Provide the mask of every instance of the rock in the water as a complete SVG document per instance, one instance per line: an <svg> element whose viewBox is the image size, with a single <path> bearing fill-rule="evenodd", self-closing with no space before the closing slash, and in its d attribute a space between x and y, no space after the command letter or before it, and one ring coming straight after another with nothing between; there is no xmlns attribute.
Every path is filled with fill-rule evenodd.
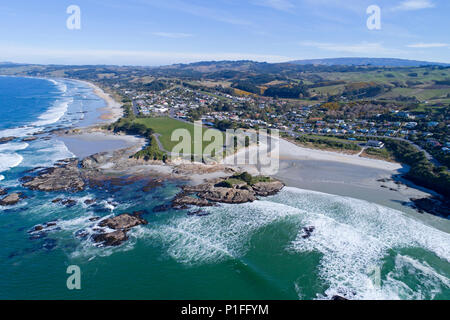
<svg viewBox="0 0 450 320"><path fill-rule="evenodd" d="M92 238L94 242L103 244L105 246L118 246L128 239L127 233L130 229L139 225L145 225L149 223L140 216L141 212L136 212L132 214L126 213L115 217L106 219L101 221L98 225L101 227L107 227L116 231L113 232L105 233L104 232L93 235Z"/></svg>
<svg viewBox="0 0 450 320"><path fill-rule="evenodd" d="M282 182L278 181L274 181L272 182L260 182L253 185L252 187L255 192L257 196L262 196L264 197L274 195L281 191L285 186Z"/></svg>
<svg viewBox="0 0 450 320"><path fill-rule="evenodd" d="M302 236L303 239L307 239L311 237L313 232L314 232L315 228L314 226L309 226L311 227L304 227L303 230L304 234Z"/></svg>
<svg viewBox="0 0 450 320"><path fill-rule="evenodd" d="M253 191L247 190L227 188L220 187L218 188L213 188L208 191L198 193L198 195L200 198L215 202L235 204L245 203L252 202L256 200L255 194Z"/></svg>
<svg viewBox="0 0 450 320"><path fill-rule="evenodd" d="M44 226L40 225L35 226L31 231L28 232L31 233L39 231L42 231L44 228Z"/></svg>
<svg viewBox="0 0 450 320"><path fill-rule="evenodd" d="M119 230L128 230L135 226L148 224L148 223L145 219L141 218L140 214L138 213L130 214L127 213L120 215L113 218L109 218L101 221L98 226L105 227L109 227L110 229Z"/></svg>
<svg viewBox="0 0 450 320"><path fill-rule="evenodd" d="M162 186L162 180L160 179L153 179L155 180L150 180L142 189L143 192L149 192L158 187Z"/></svg>
<svg viewBox="0 0 450 320"><path fill-rule="evenodd" d="M2 144L12 141L16 139L16 137L3 137L1 138L0 139L0 144Z"/></svg>
<svg viewBox="0 0 450 320"><path fill-rule="evenodd" d="M85 184L81 173L78 167L78 160L71 159L59 162L60 166L55 167L44 170L35 178L30 177L25 180L23 186L33 190L46 191L67 191L78 192L84 190Z"/></svg>
<svg viewBox="0 0 450 320"><path fill-rule="evenodd" d="M230 184L227 178L222 178L199 185L193 186L186 186L182 187L183 191L173 200L173 207L180 209L185 209L188 205L205 206L209 206L211 202L238 204L256 201L258 196L267 196L276 194L285 186L282 182L278 181L259 182L253 185L250 184L242 180L242 183L234 183ZM191 197L190 194L196 194L198 198Z"/></svg>
<svg viewBox="0 0 450 320"><path fill-rule="evenodd" d="M175 208L184 208L188 206L195 206L204 207L211 206L214 204L211 204L208 200L199 198L195 198L190 196L185 195L181 195L181 196L176 197L171 205Z"/></svg>
<svg viewBox="0 0 450 320"><path fill-rule="evenodd" d="M32 136L28 137L26 137L22 139L22 142L29 142L37 140L39 138Z"/></svg>
<svg viewBox="0 0 450 320"><path fill-rule="evenodd" d="M120 230L109 233L102 233L93 235L92 240L93 238L94 242L103 244L105 246L118 246L122 244L124 242L128 240L128 237L126 231Z"/></svg>
<svg viewBox="0 0 450 320"><path fill-rule="evenodd" d="M52 203L57 203L63 205L67 207L72 207L76 205L77 203L77 201L72 199L64 199L58 198L54 200L53 199Z"/></svg>
<svg viewBox="0 0 450 320"><path fill-rule="evenodd" d="M434 215L443 217L448 218L450 217L450 200L445 199L436 197L431 198L411 199L414 207L421 212L425 211L426 212Z"/></svg>
<svg viewBox="0 0 450 320"><path fill-rule="evenodd" d="M88 199L84 201L84 204L89 205L87 206L95 204L97 201L96 199Z"/></svg>
<svg viewBox="0 0 450 320"><path fill-rule="evenodd" d="M7 193L7 189L0 188L0 196L6 195Z"/></svg>
<svg viewBox="0 0 450 320"><path fill-rule="evenodd" d="M331 300L336 301L348 301L348 299L341 296L336 295L334 296L333 296Z"/></svg>
<svg viewBox="0 0 450 320"><path fill-rule="evenodd" d="M169 210L173 207L171 205L167 205L167 204L165 205L161 205L154 207L152 211L155 213L162 212L164 212Z"/></svg>
<svg viewBox="0 0 450 320"><path fill-rule="evenodd" d="M13 193L9 195L0 200L0 205L3 206L11 206L16 204L20 201L22 197L21 194L17 193Z"/></svg>

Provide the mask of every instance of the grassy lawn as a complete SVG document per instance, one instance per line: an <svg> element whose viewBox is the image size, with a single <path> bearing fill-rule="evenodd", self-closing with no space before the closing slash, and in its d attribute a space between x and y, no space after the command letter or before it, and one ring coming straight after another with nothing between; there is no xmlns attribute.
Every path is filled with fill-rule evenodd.
<svg viewBox="0 0 450 320"><path fill-rule="evenodd" d="M194 131L195 127L194 124L184 122L167 117L158 117L156 118L138 118L133 121L135 122L143 124L148 127L153 129L156 133L160 135L159 139L164 148L168 151L171 151L180 141L171 141L172 133L177 129L184 129L188 130L191 135L192 140L194 140ZM203 149L212 142L206 142L198 141L198 143L202 143ZM225 137L222 145L221 143L217 144L217 148L221 148L225 142ZM192 153L194 151L194 141L192 141L191 146ZM203 135L207 129L206 127L203 127ZM223 137L225 135L222 133Z"/></svg>
<svg viewBox="0 0 450 320"><path fill-rule="evenodd" d="M364 140L355 140L357 141L348 140L348 138L342 138L334 136L313 135L312 135L307 135L308 137L319 140L325 140L339 142L351 144L356 144L363 143L367 142Z"/></svg>
<svg viewBox="0 0 450 320"><path fill-rule="evenodd" d="M362 155L364 157L370 158L383 160L390 161L394 161L394 158L390 152L385 148L381 149L369 148L365 150Z"/></svg>

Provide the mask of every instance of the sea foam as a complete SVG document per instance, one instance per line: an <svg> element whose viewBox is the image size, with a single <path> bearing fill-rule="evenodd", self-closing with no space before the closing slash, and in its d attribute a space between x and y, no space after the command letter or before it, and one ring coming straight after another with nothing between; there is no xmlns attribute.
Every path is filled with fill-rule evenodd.
<svg viewBox="0 0 450 320"><path fill-rule="evenodd" d="M415 297L410 291L402 289L391 280L384 278L378 286L373 274L383 267L385 258L392 250L396 251L406 248L421 248L434 254L444 261L450 261L450 235L426 225L409 217L401 212L364 201L286 187L279 195L252 203L240 205L225 205L204 209L211 215L199 217L176 216L165 222L147 229L144 237L163 242L169 257L183 264L192 265L217 263L227 260L241 261L251 249L250 243L253 236L267 227L282 222L297 230L297 234L290 243L286 243L285 250L295 253L319 252L322 256L317 267L320 280L327 289L315 298L328 299L334 295L343 295L352 299L410 299ZM448 283L447 275L441 274L430 277L431 281L439 281L439 286L446 287ZM310 238L304 239L303 228L307 226L314 226L315 229ZM302 292L301 284L292 283L297 292Z"/></svg>

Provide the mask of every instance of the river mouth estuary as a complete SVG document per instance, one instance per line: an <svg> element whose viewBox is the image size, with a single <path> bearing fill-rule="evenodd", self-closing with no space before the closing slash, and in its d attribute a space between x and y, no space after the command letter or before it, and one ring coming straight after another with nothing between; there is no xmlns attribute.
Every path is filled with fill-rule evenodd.
<svg viewBox="0 0 450 320"><path fill-rule="evenodd" d="M294 187L290 184L277 194L244 204L220 204L214 207L194 208L175 210L169 204L187 182L183 180L163 179L150 186L148 179L134 179L99 185L92 185L77 193L62 191L45 192L24 188L21 179L36 167L50 168L58 161L76 156L77 144L69 139L43 135L32 141L22 140L38 132L71 127L86 127L98 122L100 110L105 102L95 95L90 87L75 81L0 77L1 106L0 137L14 136L18 139L0 145L2 189L21 193L22 200L13 206L0 206L0 267L0 299L260 299L269 300L330 299L336 295L350 299L450 299L450 235L446 228L438 228L402 210L343 195L336 195ZM128 230L127 241L113 247L97 245L90 236L97 227L97 220L137 212L147 221ZM68 290L66 283L68 266L78 265L82 273L81 290ZM8 110L19 101L24 110L18 118ZM129 147L126 142L108 141L113 149ZM37 226L45 226L43 232L33 232ZM20 88L20 92L12 92L10 88Z"/></svg>

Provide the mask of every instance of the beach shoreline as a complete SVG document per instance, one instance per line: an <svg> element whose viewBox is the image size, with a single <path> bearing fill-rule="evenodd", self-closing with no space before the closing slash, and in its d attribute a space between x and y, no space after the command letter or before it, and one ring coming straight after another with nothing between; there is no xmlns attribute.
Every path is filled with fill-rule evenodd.
<svg viewBox="0 0 450 320"><path fill-rule="evenodd" d="M91 82L83 80L71 79L70 80L79 82L84 84L90 87L93 91L93 93L106 102L106 107L98 109L102 113L99 117L100 120L104 120L102 122L97 124L98 125L108 123L113 123L123 117L123 113L122 104L114 100L114 99L111 95L107 93L101 88L95 84Z"/></svg>

